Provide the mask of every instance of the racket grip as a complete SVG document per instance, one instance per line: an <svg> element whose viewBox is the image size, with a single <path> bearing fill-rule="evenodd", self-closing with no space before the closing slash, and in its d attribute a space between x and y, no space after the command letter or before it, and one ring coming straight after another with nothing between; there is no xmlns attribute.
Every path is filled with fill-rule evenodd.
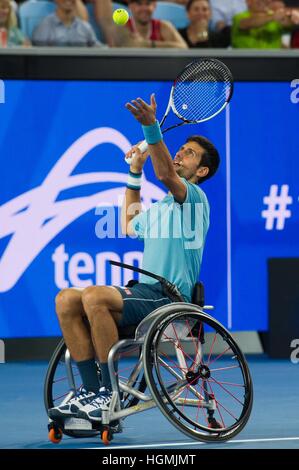
<svg viewBox="0 0 299 470"><path fill-rule="evenodd" d="M138 145L138 149L143 153L147 150L148 146L147 142L145 140L143 141ZM132 157L125 158L126 163L130 165L134 156L134 152L132 156Z"/></svg>

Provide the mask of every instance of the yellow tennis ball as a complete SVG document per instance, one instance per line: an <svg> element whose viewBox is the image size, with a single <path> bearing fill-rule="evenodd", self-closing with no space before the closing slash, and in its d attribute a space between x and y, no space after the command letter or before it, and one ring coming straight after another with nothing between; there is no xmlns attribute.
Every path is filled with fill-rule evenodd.
<svg viewBox="0 0 299 470"><path fill-rule="evenodd" d="M118 25L125 25L129 19L129 13L124 9L118 9L114 11L113 16L113 21Z"/></svg>

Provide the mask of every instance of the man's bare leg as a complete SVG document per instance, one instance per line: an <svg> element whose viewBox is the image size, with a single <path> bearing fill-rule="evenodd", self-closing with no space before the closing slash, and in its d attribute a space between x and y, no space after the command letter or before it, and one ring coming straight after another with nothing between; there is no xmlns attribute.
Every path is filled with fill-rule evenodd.
<svg viewBox="0 0 299 470"><path fill-rule="evenodd" d="M84 310L82 302L82 293L83 289L78 289L72 288L61 291L56 298L56 309L60 324L66 344L72 357L76 362L82 380L84 391L97 393L100 387L98 372L95 360L95 351L93 345L92 337L91 333Z"/></svg>
<svg viewBox="0 0 299 470"><path fill-rule="evenodd" d="M94 357L94 350L91 335L84 321L85 314L82 302L82 292L74 289L64 289L57 294L56 301L56 310L62 332L67 346L73 359L76 361L83 361Z"/></svg>
<svg viewBox="0 0 299 470"><path fill-rule="evenodd" d="M82 299L83 307L91 327L93 341L97 356L101 363L107 362L110 349L119 340L117 325L121 318L123 307L123 300L121 295L118 290L110 287L102 286L93 286L85 289L82 294Z"/></svg>
<svg viewBox="0 0 299 470"><path fill-rule="evenodd" d="M119 339L117 325L121 320L124 303L121 295L119 291L112 287L107 287L93 286L85 289L82 294L82 299L83 307L91 327L91 333L97 357L99 358L101 373L101 387L98 394L82 408L78 413L78 417L93 420L102 420L102 408L109 406L112 398L112 392L111 381L108 366L108 355L111 348ZM114 426L119 426L118 421L110 423Z"/></svg>

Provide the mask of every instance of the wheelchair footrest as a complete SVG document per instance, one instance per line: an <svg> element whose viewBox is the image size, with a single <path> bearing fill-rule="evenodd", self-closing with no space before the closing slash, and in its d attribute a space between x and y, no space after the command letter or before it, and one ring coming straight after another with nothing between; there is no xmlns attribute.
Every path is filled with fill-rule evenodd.
<svg viewBox="0 0 299 470"><path fill-rule="evenodd" d="M90 421L80 418L66 418L64 422L64 429L67 430L81 430L79 431L91 430L93 429L92 424Z"/></svg>
<svg viewBox="0 0 299 470"><path fill-rule="evenodd" d="M109 441L113 439L113 434L119 433L123 433L123 426L121 422L117 421L112 422L109 424L104 424L100 421L101 422L95 422L80 418L74 417L66 417L62 419L56 419L54 422L51 418L48 425L49 434L49 438L51 442L56 444L60 442L64 434L70 435L74 437L88 437L95 436L99 433L103 437L103 432L106 437L104 440ZM104 432L108 430L110 433Z"/></svg>

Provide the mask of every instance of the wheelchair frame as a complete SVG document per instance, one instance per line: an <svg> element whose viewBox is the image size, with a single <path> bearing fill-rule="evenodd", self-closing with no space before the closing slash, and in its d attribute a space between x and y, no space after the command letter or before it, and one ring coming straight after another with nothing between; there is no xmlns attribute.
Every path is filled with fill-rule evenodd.
<svg viewBox="0 0 299 470"><path fill-rule="evenodd" d="M101 418L90 421L74 418L66 418L63 423L53 422L50 418L48 427L50 440L54 443L59 443L64 433L76 437L87 437L101 434L102 441L107 445L112 440L113 434L122 431L121 420L131 415L145 411L157 406L170 422L189 437L206 442L219 442L230 439L241 431L248 421L251 411L253 399L252 383L246 359L231 335L219 322L203 311L214 308L210 306L201 306L184 302L176 287L160 277L160 282L166 281L166 288L170 289L174 302L160 307L143 319L136 329L134 338L122 339L111 348L108 357L108 365L112 388L112 397L109 407L103 408ZM239 418L234 417L236 422L227 427L216 421L214 414L217 408L221 417L216 396L208 390L210 369L203 362L202 344L206 341L200 332L194 336L189 321L194 325L200 325L200 329L206 325L211 326L230 347L239 364L244 383L244 404ZM133 347L138 346L141 352L138 360L126 383L119 379L114 366L117 355ZM65 348L63 340L55 352L49 366L46 378L44 392L46 411L52 406L49 396L55 372L53 368L57 367L59 356ZM174 347L179 373L157 354L157 345L171 342ZM60 405L66 403L77 394L70 354L66 348L64 359L70 391ZM193 418L181 412L178 405L189 408L205 409L207 414L207 425L194 422ZM188 365L188 356L183 350L179 340L196 345L196 354L192 362L192 366ZM171 386L165 387L159 369L161 364L176 381ZM144 373L143 385L136 390L135 386L143 369ZM132 397L127 406L123 406L121 394ZM187 386L192 398L180 397ZM195 388L201 378L203 384L200 392ZM182 324L185 317L189 327L183 331ZM173 325L181 326L182 332L178 333ZM121 263L111 262L131 269L132 267ZM147 385L150 394L144 393ZM155 381L154 375L157 375L158 387ZM143 271L134 267L133 270Z"/></svg>

